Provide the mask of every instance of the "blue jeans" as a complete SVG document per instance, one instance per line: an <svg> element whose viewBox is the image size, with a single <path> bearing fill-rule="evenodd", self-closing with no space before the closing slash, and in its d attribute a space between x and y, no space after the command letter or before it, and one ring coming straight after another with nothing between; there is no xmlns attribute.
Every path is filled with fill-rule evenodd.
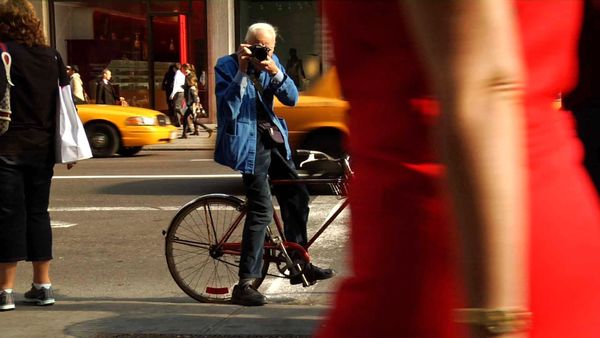
<svg viewBox="0 0 600 338"><path fill-rule="evenodd" d="M287 160L278 147L270 142L267 137L263 135L257 138L255 174L243 174L243 181L246 191L248 210L244 226L242 241L242 249L239 270L239 278L255 278L260 277L263 260L263 248L266 231L266 227L271 223L273 216L272 198L268 177L272 179L297 179L298 175L291 160ZM307 243L307 223L309 211L309 194L304 184L286 184L273 187L273 192L277 198L280 208L286 240L303 245Z"/></svg>

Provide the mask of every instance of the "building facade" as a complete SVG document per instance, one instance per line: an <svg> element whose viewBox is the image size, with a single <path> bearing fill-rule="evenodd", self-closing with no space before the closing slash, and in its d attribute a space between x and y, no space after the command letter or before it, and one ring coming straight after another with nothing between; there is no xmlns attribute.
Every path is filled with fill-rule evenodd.
<svg viewBox="0 0 600 338"><path fill-rule="evenodd" d="M83 1L61 0L32 0L38 15L41 19L50 44L60 52L66 62L79 70L89 97L95 99L95 85L103 69L111 69L114 83L131 106L146 107L166 111L166 92L162 88L163 78L169 66L176 62L193 64L199 79L199 89L202 103L210 111L206 122L216 122L214 95L214 65L218 57L235 52L249 25L255 22L268 22L277 27L279 35L276 51L285 67L291 49L295 49L303 61L306 78L300 85L301 87L318 78L328 65L326 31L320 15L319 0L177 0L89 0Z"/></svg>

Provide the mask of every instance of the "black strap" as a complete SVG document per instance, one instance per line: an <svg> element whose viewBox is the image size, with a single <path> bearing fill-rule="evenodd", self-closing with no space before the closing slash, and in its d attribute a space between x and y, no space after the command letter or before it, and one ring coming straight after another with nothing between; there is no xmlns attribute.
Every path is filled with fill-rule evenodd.
<svg viewBox="0 0 600 338"><path fill-rule="evenodd" d="M264 92L264 88L257 77L255 73L253 73L249 75L249 76L255 87L257 91L261 96L262 97Z"/></svg>

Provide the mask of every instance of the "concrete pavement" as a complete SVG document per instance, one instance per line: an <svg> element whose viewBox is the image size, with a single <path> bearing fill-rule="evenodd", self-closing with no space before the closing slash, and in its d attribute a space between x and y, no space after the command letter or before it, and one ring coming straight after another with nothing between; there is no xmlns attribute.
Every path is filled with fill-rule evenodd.
<svg viewBox="0 0 600 338"><path fill-rule="evenodd" d="M322 319L327 310L324 306L307 306L274 304L261 307L245 307L222 304L181 303L154 299L123 300L113 299L58 299L55 305L47 307L28 306L19 302L23 295L17 294L17 310L6 312L0 312L0 323L3 323L1 337L122 337L137 337L141 338L158 337L279 337L310 337L321 324Z"/></svg>
<svg viewBox="0 0 600 338"><path fill-rule="evenodd" d="M178 138L167 144L161 144L146 146L142 149L147 150L213 150L215 145L216 137L216 125L206 125L214 130L215 130L210 138L208 133L204 131L199 131L199 136L189 135L187 139L182 139ZM182 135L181 134L181 128L178 128L178 136Z"/></svg>
<svg viewBox="0 0 600 338"><path fill-rule="evenodd" d="M59 288L56 292L57 304L47 307L30 306L22 302L23 294L15 291L16 311L0 312L0 338L9 337L82 337L105 338L109 337L150 338L192 337L197 338L211 337L232 338L242 337L297 338L310 337L322 324L328 310L328 306L283 303L277 299L262 307L247 307L225 304L211 304L199 303L190 298L112 298L109 289L105 297L77 298L62 293ZM147 150L213 150L216 137L216 132L209 138L207 133L201 132L199 136L190 136L186 139L175 139L172 143L143 147ZM27 264L21 264L20 270L28 270ZM152 284L152 277L147 281Z"/></svg>

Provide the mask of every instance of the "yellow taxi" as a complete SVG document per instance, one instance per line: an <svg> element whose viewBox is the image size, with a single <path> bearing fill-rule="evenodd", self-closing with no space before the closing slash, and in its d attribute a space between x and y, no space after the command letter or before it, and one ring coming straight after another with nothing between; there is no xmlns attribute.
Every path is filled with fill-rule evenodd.
<svg viewBox="0 0 600 338"><path fill-rule="evenodd" d="M341 89L335 68L331 68L319 80L306 91L301 92L296 107L285 106L275 99L274 106L275 113L286 120L288 126L290 142L292 149L318 150L326 153L334 157L338 157L345 153L345 141L349 134L348 121L347 122L349 106L348 102L342 99Z"/></svg>
<svg viewBox="0 0 600 338"><path fill-rule="evenodd" d="M138 153L143 146L162 143L168 143L177 137L177 129L170 122L166 115L158 111L144 108L113 105L87 104L77 105L78 112L86 131L92 151L93 157L108 157L117 153L123 156L132 156Z"/></svg>

